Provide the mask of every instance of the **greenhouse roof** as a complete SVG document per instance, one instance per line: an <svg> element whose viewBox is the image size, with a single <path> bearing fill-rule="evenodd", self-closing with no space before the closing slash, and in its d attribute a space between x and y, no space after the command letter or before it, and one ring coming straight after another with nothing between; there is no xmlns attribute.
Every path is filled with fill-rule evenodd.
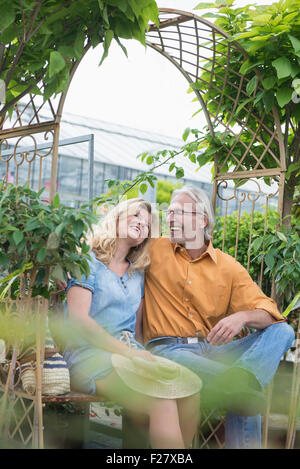
<svg viewBox="0 0 300 469"><path fill-rule="evenodd" d="M90 134L94 135L94 161L140 170L151 169L147 164L143 162L136 156L145 152L154 153L164 149L179 150L183 144L183 140L161 134L130 127L88 117L81 116L64 112L61 123L60 140L76 138ZM184 179L197 182L212 183L212 178L211 169L212 165L206 165L202 167L196 173L197 165L192 163L190 160L182 155L176 156L176 164L183 167L184 171ZM64 146L60 153L62 155L67 155L80 158L88 158L88 147L87 143L80 143L69 146ZM269 194L277 190L277 183L273 183L271 187L267 185L261 180L259 184L263 193ZM243 190L257 192L258 187L254 180L250 180L242 186ZM157 174L161 174L165 176L175 176L174 172L170 173L168 170L168 164L155 171ZM233 181L228 181L228 187L234 187Z"/></svg>
<svg viewBox="0 0 300 469"><path fill-rule="evenodd" d="M151 169L148 165L142 162L138 155L145 152L154 153L164 149L179 150L183 143L183 140L168 136L112 123L87 117L80 116L69 113L64 113L61 123L60 140L71 139L90 134L94 134L94 161L101 162L140 170ZM178 165L183 167L185 172L185 179L211 183L211 171L209 166L202 168L196 173L197 166L184 156L179 155L176 159ZM64 146L60 151L60 154L81 158L88 158L88 147L86 143L80 143L68 146ZM170 176L175 173L169 173L168 169L169 165L166 165L159 168L158 173Z"/></svg>
<svg viewBox="0 0 300 469"><path fill-rule="evenodd" d="M77 140L92 134L94 135L94 158L95 162L100 162L142 171L151 169L148 165L137 158L137 155L147 152L154 154L163 149L179 150L183 144L183 140L161 134L109 122L75 114L64 112L62 118L60 128L60 142L72 139ZM184 179L193 182L206 183L210 184L212 182L211 165L206 165L202 167L196 173L197 165L192 163L190 160L182 155L176 156L176 165L184 168ZM66 155L82 159L88 159L88 144L85 142L60 147L59 153L62 158ZM259 185L262 192L266 194L275 193L278 187L277 183L273 182L271 187L260 180ZM257 193L258 186L254 178L241 185L241 189ZM154 172L168 177L175 176L174 171L171 174L168 170L169 165L167 164ZM227 180L228 188L233 188L234 184L232 180Z"/></svg>

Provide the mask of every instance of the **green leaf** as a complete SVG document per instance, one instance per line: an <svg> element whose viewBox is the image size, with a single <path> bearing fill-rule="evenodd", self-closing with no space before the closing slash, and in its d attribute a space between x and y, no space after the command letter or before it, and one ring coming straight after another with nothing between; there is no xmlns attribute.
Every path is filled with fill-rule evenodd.
<svg viewBox="0 0 300 469"><path fill-rule="evenodd" d="M284 17L283 20L284 23L290 23L292 19L293 19L298 16L298 12L296 11L297 12L293 12Z"/></svg>
<svg viewBox="0 0 300 469"><path fill-rule="evenodd" d="M284 88L279 88L278 92L277 90L276 98L279 105L282 108L287 104L289 103L292 97L293 91L293 90L289 88L283 87Z"/></svg>
<svg viewBox="0 0 300 469"><path fill-rule="evenodd" d="M296 55L299 55L300 53L300 40L295 37L291 35L288 35L289 38L295 51Z"/></svg>
<svg viewBox="0 0 300 469"><path fill-rule="evenodd" d="M196 161L196 155L193 153L189 155L189 158L192 163L196 163L197 159Z"/></svg>
<svg viewBox="0 0 300 469"><path fill-rule="evenodd" d="M255 75L248 83L246 87L246 92L247 90L248 95L251 95L255 90L257 86L258 81L258 77Z"/></svg>
<svg viewBox="0 0 300 469"><path fill-rule="evenodd" d="M72 224L75 235L79 238L82 234L84 230L84 224L81 220L77 220Z"/></svg>
<svg viewBox="0 0 300 469"><path fill-rule="evenodd" d="M190 128L186 128L184 131L183 136L182 134L182 138L185 142L186 141L189 135L191 130Z"/></svg>
<svg viewBox="0 0 300 469"><path fill-rule="evenodd" d="M55 232L57 236L59 236L61 232L64 227L64 223L61 223L56 227Z"/></svg>
<svg viewBox="0 0 300 469"><path fill-rule="evenodd" d="M253 38L249 39L254 42L263 41L265 42L273 36L270 34L262 36L251 37Z"/></svg>
<svg viewBox="0 0 300 469"><path fill-rule="evenodd" d="M262 237L258 237L258 238L254 240L252 245L254 250L255 251L259 251L263 243L264 239Z"/></svg>
<svg viewBox="0 0 300 469"><path fill-rule="evenodd" d="M254 99L251 97L247 99L242 102L238 107L235 113L235 116L237 116L242 109L250 102Z"/></svg>
<svg viewBox="0 0 300 469"><path fill-rule="evenodd" d="M217 8L215 4L213 3L204 2L200 2L197 6L192 9L197 10L213 8Z"/></svg>
<svg viewBox="0 0 300 469"><path fill-rule="evenodd" d="M45 258L47 251L45 247L40 248L37 254L37 261L40 263L42 263Z"/></svg>
<svg viewBox="0 0 300 469"><path fill-rule="evenodd" d="M271 90L269 89L273 88L277 81L276 77L272 76L265 78L262 82L263 85L266 90Z"/></svg>
<svg viewBox="0 0 300 469"><path fill-rule="evenodd" d="M19 230L15 227L11 225L6 225L5 230L8 231L17 231Z"/></svg>
<svg viewBox="0 0 300 469"><path fill-rule="evenodd" d="M274 258L272 253L270 252L268 252L265 257L265 262L267 266L270 270L274 267L275 262L275 258Z"/></svg>
<svg viewBox="0 0 300 469"><path fill-rule="evenodd" d="M13 235L13 239L16 245L17 245L23 240L24 236L22 232L20 231L14 231Z"/></svg>
<svg viewBox="0 0 300 469"><path fill-rule="evenodd" d="M80 269L78 265L74 264L72 267L71 272L72 276L76 278L76 281L77 279L80 283L82 281L82 277Z"/></svg>
<svg viewBox="0 0 300 469"><path fill-rule="evenodd" d="M146 160L147 165L151 165L153 162L154 161L153 156L148 156Z"/></svg>
<svg viewBox="0 0 300 469"><path fill-rule="evenodd" d="M287 173L286 174L286 178L289 179L292 173L295 171L300 169L300 162L298 163L291 163L288 167Z"/></svg>
<svg viewBox="0 0 300 469"><path fill-rule="evenodd" d="M169 172L172 172L175 167L175 162L172 162L169 167Z"/></svg>
<svg viewBox="0 0 300 469"><path fill-rule="evenodd" d="M58 208L58 207L60 204L60 198L58 193L55 194L57 195L55 195L53 200L53 204L52 204L54 208Z"/></svg>
<svg viewBox="0 0 300 469"><path fill-rule="evenodd" d="M57 51L51 51L50 55L49 70L49 78L50 78L57 74L65 68L66 64L64 59L62 55Z"/></svg>
<svg viewBox="0 0 300 469"><path fill-rule="evenodd" d="M0 265L6 267L9 263L9 257L4 253L0 253Z"/></svg>
<svg viewBox="0 0 300 469"><path fill-rule="evenodd" d="M0 22L0 30L4 30L5 29L14 22L15 18L15 10L13 5L12 2L5 2L4 6L2 1L2 4L0 8L1 9Z"/></svg>
<svg viewBox="0 0 300 469"><path fill-rule="evenodd" d="M59 246L60 242L60 238L57 236L55 232L49 234L46 247L47 250L56 250Z"/></svg>
<svg viewBox="0 0 300 469"><path fill-rule="evenodd" d="M234 35L234 39L242 39L252 37L256 35L257 34L256 31L250 30L252 31L248 31L241 33L237 33L239 34Z"/></svg>
<svg viewBox="0 0 300 469"><path fill-rule="evenodd" d="M18 254L20 254L22 252L26 245L26 242L24 238L19 244L18 243L17 250Z"/></svg>
<svg viewBox="0 0 300 469"><path fill-rule="evenodd" d="M100 61L99 66L103 63L104 59L107 57L109 48L112 40L114 36L114 31L112 30L107 30L105 36L104 42L103 43L104 51L102 57Z"/></svg>
<svg viewBox="0 0 300 469"><path fill-rule="evenodd" d="M285 317L287 317L289 313L295 309L299 308L300 306L299 301L300 303L300 291L299 291L283 313L282 315Z"/></svg>
<svg viewBox="0 0 300 469"><path fill-rule="evenodd" d="M31 219L27 222L24 230L25 232L32 231L36 229L40 226L40 222L39 220L35 218L36 219Z"/></svg>
<svg viewBox="0 0 300 469"><path fill-rule="evenodd" d="M272 14L263 14L255 16L255 22L256 24L260 24L264 26L265 26L266 22L267 23L271 20L272 16Z"/></svg>
<svg viewBox="0 0 300 469"><path fill-rule="evenodd" d="M279 58L273 61L272 64L276 70L277 72L278 79L280 79L291 76L293 70L292 69L292 65L290 61L285 57L279 57Z"/></svg>
<svg viewBox="0 0 300 469"><path fill-rule="evenodd" d="M152 4L147 6L143 8L143 16L146 21L148 20L148 19L154 23L158 26L159 26L159 12L157 4L154 2L152 2Z"/></svg>
<svg viewBox="0 0 300 469"><path fill-rule="evenodd" d="M51 272L51 275L54 280L58 280L62 282L66 281L65 280L64 273L62 268L61 265L57 264L58 265L55 265Z"/></svg>
<svg viewBox="0 0 300 469"><path fill-rule="evenodd" d="M75 57L75 52L73 47L69 46L68 46L63 45L58 48L59 53L64 57L73 58Z"/></svg>
<svg viewBox="0 0 300 469"><path fill-rule="evenodd" d="M176 168L176 177L177 179L185 177L184 176L184 169L182 168Z"/></svg>
<svg viewBox="0 0 300 469"><path fill-rule="evenodd" d="M264 96L266 92L264 89L263 91L261 91L258 93L257 94L253 102L253 103L255 107L259 102L262 98L263 99Z"/></svg>
<svg viewBox="0 0 300 469"><path fill-rule="evenodd" d="M85 35L84 32L80 31L79 31L76 36L74 44L74 49L75 57L79 60L80 60L83 54L84 48Z"/></svg>
<svg viewBox="0 0 300 469"><path fill-rule="evenodd" d="M288 241L286 237L282 232L278 231L277 230L277 235L279 239L287 243Z"/></svg>
<svg viewBox="0 0 300 469"><path fill-rule="evenodd" d="M263 104L264 102L266 112L269 113L272 109L274 105L275 101L275 98L273 90L269 90L271 91L264 92L263 99Z"/></svg>
<svg viewBox="0 0 300 469"><path fill-rule="evenodd" d="M239 72L243 74L246 74L251 70L257 66L262 64L264 63L263 60L259 60L254 63L251 62L250 59L247 59L242 65L240 68Z"/></svg>
<svg viewBox="0 0 300 469"><path fill-rule="evenodd" d="M140 185L139 189L142 194L145 194L148 188L147 184L144 183Z"/></svg>
<svg viewBox="0 0 300 469"><path fill-rule="evenodd" d="M116 36L115 39L118 44L124 53L127 58L128 56L128 55L126 47L121 43L120 39Z"/></svg>

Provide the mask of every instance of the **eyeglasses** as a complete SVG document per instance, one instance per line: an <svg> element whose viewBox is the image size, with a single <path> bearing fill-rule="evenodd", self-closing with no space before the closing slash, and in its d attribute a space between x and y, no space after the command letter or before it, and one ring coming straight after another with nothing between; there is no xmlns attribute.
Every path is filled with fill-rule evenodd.
<svg viewBox="0 0 300 469"><path fill-rule="evenodd" d="M171 215L173 213L174 216L178 216L178 217L182 216L186 214L196 214L203 215L203 213L202 212L192 211L184 211L180 209L176 209L172 210L167 210L163 212L166 213L167 216Z"/></svg>

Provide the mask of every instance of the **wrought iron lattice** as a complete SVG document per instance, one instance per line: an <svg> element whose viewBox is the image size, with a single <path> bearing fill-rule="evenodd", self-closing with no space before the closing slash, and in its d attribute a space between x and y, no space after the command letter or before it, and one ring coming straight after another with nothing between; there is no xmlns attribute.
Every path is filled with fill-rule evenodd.
<svg viewBox="0 0 300 469"><path fill-rule="evenodd" d="M208 413L204 412L201 413L201 423L198 429L197 440L195 446L200 449L224 449L225 445L224 434L224 426L225 418L224 416L216 415L214 410Z"/></svg>
<svg viewBox="0 0 300 469"><path fill-rule="evenodd" d="M250 203L252 222L255 204L263 199L265 207L265 219L264 230L267 231L267 217L271 198L276 196L278 200L278 212L282 214L282 205L285 175L285 148L278 115L275 108L268 114L256 115L248 101L249 97L246 89L249 79L239 72L240 66L248 59L245 51L235 42L225 41L228 37L225 32L205 19L180 10L160 9L159 28L152 24L147 34L147 45L161 54L173 64L185 77L194 90L206 119L210 133L213 137L217 131L221 131L223 141L228 135L232 137L231 144L223 149L226 153L221 160L217 153L214 160L215 170L213 201L215 207L217 196L226 202L223 231L223 249L226 236L227 206L232 200L236 200L238 207L238 219L236 241L233 254L237 257L239 236L239 222L244 203ZM32 168L34 159L39 162L38 188L43 184L42 176L45 159L51 159L49 174L50 184L50 200L54 195L56 190L59 126L67 91L56 98L43 102L39 96L29 94L24 97L22 105L16 104L11 119L0 123L0 177L4 176L8 177L12 167L15 167L17 184L21 169L25 164L28 183L32 181ZM264 194L260 184L255 180L256 190L251 195L244 193L239 198L235 187L228 194L229 180L247 180L270 176L278 185L272 193ZM203 416L203 422L199 434L199 447L210 447L213 438L218 447L222 448L224 443L219 435L219 430L223 423L223 417L216 424L211 414ZM40 395L35 397L35 424L38 429L37 435L40 440L38 445L42 446L42 400ZM22 441L27 444L29 436L21 433L21 426L17 422L13 430L7 429L10 438L18 433ZM53 142L51 149L45 154L37 151L37 145L50 138ZM30 410L25 410L21 397L13 402L22 406L24 413L21 421L26 424ZM231 103L231 110L228 115L224 116L224 103ZM251 160L251 170L246 170L244 165L246 158ZM242 138L243 132L247 132L252 137L246 143ZM80 62L75 60L71 73L72 78ZM209 427L209 435L203 433L204 424ZM29 144L34 149L30 151L21 149ZM228 163L231 158L235 161L234 170ZM254 98L260 91L259 84L254 91ZM204 92L201 87L203 83L209 91ZM232 56L238 66L232 67ZM254 150L257 145L261 149L257 154ZM87 44L85 48L85 54L91 45ZM249 253L246 268L251 261ZM237 112L242 103L242 113ZM263 275L262 263L260 283ZM251 243L251 235L249 235L249 247ZM42 119L42 115L51 117ZM255 126L249 124L255 120ZM4 387L8 394L8 386Z"/></svg>

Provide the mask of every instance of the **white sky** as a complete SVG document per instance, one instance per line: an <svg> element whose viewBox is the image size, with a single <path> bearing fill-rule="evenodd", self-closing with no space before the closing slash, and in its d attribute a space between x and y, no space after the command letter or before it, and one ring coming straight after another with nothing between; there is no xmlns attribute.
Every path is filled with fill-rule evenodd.
<svg viewBox="0 0 300 469"><path fill-rule="evenodd" d="M150 48L146 49L136 41L122 41L128 52L128 59L120 48L113 40L108 56L100 67L98 67L103 49L102 45L88 52L76 72L70 87L63 111L128 126L180 138L186 127L202 128L204 120L201 113L192 118L193 113L201 106L196 102L192 102L194 96L187 93L188 83L181 73L166 59ZM193 10L200 0L157 0L158 6L192 12L200 16L204 10ZM238 0L234 3L239 6L252 3L250 0ZM272 0L264 0L263 2L255 1L263 4L272 3Z"/></svg>

